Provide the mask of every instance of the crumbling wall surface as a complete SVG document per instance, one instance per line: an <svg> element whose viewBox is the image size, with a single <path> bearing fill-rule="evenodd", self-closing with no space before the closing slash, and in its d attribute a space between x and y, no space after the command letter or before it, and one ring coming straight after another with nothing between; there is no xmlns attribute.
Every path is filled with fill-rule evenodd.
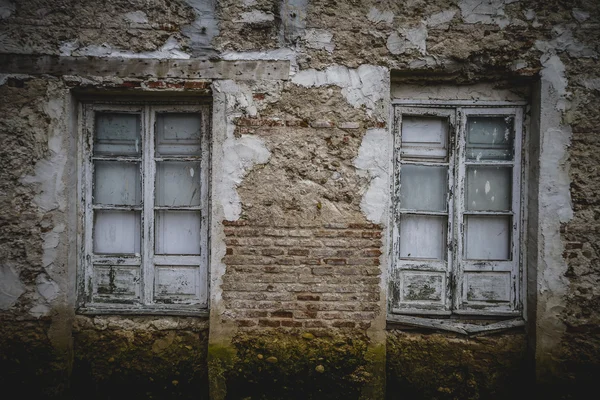
<svg viewBox="0 0 600 400"><path fill-rule="evenodd" d="M581 395L594 386L596 378L600 372L600 290L597 285L600 280L600 203L599 199L600 179L598 148L600 144L598 130L600 119L597 111L600 106L600 72L597 66L599 51L597 45L600 35L597 25L600 18L600 7L596 5L581 10L576 16L580 24L591 28L575 31L560 59L565 59L565 78L568 83L565 119L572 129L572 136L568 158L571 197L573 208L573 218L561 228L561 236L565 244L564 256L567 266L564 276L569 283L561 319L565 325L565 333L561 343L562 363L559 372L564 385L579 385ZM568 60L564 52L572 56ZM581 43L576 48L573 43ZM591 30L594 23L597 27Z"/></svg>
<svg viewBox="0 0 600 400"><path fill-rule="evenodd" d="M64 153L69 149L68 138L61 136L66 127L61 119L68 102L63 86L58 81L19 75L1 75L0 80L0 153L0 244L0 361L0 381L5 388L22 388L30 394L50 398L59 397L68 385L66 381L69 364L69 317L74 312L67 307L67 282L65 250L69 241L67 232L75 233L76 229L67 227L66 204L63 179L68 166Z"/></svg>
<svg viewBox="0 0 600 400"><path fill-rule="evenodd" d="M538 213L532 235L536 273L526 302L534 318L528 322L527 343L534 348L534 367L541 382L566 384L565 393L594 379L599 364L597 150L599 6L596 1L452 0L375 1L285 0L22 1L0 0L0 53L91 57L76 70L42 76L0 75L0 242L0 340L3 384L21 382L45 398L63 393L70 379L74 393L98 387L98 397L110 397L113 388L131 394L128 381L143 389L132 396L205 396L208 378L212 398L382 398L387 377L388 392L432 398L504 398L514 396L515 382L526 376L525 333L520 331L478 338L386 330L386 277L391 252L389 239L390 179L392 156L390 73L435 99L437 85L477 84L524 81L539 80L541 114L538 118L540 159L532 159L540 192L528 196ZM210 85L213 97L213 140L210 319L126 316L74 317L77 219L76 111L69 90L86 86L132 92L177 92L196 86L198 95L206 95ZM200 82L190 82L190 73L158 59L202 59L207 63L187 64L211 76ZM268 70L261 60L289 60L289 69ZM119 61L125 66L107 70L100 57ZM249 71L237 65L245 60L258 60ZM129 58L150 58L131 64ZM116 78L124 70L131 78ZM224 67L218 59L233 60Z"/></svg>
<svg viewBox="0 0 600 400"><path fill-rule="evenodd" d="M208 374L206 362L208 342L208 324L206 320L190 317L183 318L155 317L91 317L79 316L75 319L73 328L74 354L71 391L73 398L90 398L97 399L120 398L142 399L155 398L184 399L208 399Z"/></svg>
<svg viewBox="0 0 600 400"><path fill-rule="evenodd" d="M470 338L438 333L417 333L392 330L388 333L387 348L387 398L394 399L401 392L403 397L417 400L434 399L499 399L524 398L527 394L526 390L530 385L530 376L523 373L526 369L526 337L520 332Z"/></svg>

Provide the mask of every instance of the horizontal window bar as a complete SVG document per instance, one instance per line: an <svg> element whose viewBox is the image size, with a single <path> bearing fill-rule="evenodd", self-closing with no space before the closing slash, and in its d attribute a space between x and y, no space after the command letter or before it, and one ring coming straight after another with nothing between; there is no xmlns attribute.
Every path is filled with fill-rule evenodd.
<svg viewBox="0 0 600 400"><path fill-rule="evenodd" d="M92 160L95 161L111 161L132 162L141 162L143 158L139 157L135 157L115 156L92 156Z"/></svg>
<svg viewBox="0 0 600 400"><path fill-rule="evenodd" d="M173 156L169 157L156 157L153 159L157 162L172 161L202 161L202 157L200 156L182 156L180 157Z"/></svg>
<svg viewBox="0 0 600 400"><path fill-rule="evenodd" d="M510 107L527 105L527 101L498 101L464 100L426 100L404 99L393 99L391 104L422 106L429 106L433 105L441 107L467 106L471 106L491 107L489 106L498 107Z"/></svg>
<svg viewBox="0 0 600 400"><path fill-rule="evenodd" d="M164 210L171 211L171 210L175 211L179 210L184 211L202 211L204 207L200 206L154 206L154 210Z"/></svg>
<svg viewBox="0 0 600 400"><path fill-rule="evenodd" d="M141 257L133 255L113 256L102 256L94 255L91 260L92 264L101 265L129 266L141 266Z"/></svg>
<svg viewBox="0 0 600 400"><path fill-rule="evenodd" d="M463 211L462 214L464 215L485 216L487 215L492 216L512 216L515 214L511 211Z"/></svg>
<svg viewBox="0 0 600 400"><path fill-rule="evenodd" d="M140 211L144 208L141 206L128 206L112 205L108 205L96 204L91 207L95 210L111 210L132 211Z"/></svg>
<svg viewBox="0 0 600 400"><path fill-rule="evenodd" d="M464 163L465 165L484 166L505 166L510 167L514 166L514 161L493 161L487 160L485 161L479 161L481 162L473 161L465 161Z"/></svg>
<svg viewBox="0 0 600 400"><path fill-rule="evenodd" d="M400 209L399 212L400 214L417 215L424 215L443 216L448 216L448 212L438 211L422 211L407 209Z"/></svg>
<svg viewBox="0 0 600 400"><path fill-rule="evenodd" d="M439 162L433 161L417 161L400 159L400 165L413 165L434 166L449 166L449 163L446 161Z"/></svg>

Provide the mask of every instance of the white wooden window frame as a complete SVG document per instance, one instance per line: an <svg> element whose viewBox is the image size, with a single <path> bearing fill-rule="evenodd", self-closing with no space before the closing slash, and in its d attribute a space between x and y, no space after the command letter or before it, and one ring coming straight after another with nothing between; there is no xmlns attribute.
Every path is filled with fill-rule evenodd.
<svg viewBox="0 0 600 400"><path fill-rule="evenodd" d="M81 200L80 264L78 270L78 312L85 314L154 314L177 315L207 315L208 303L209 261L209 239L208 234L210 214L209 204L210 150L210 107L205 104L174 103L153 101L133 103L83 102L79 108L79 165L81 169L79 176L79 189ZM93 204L94 160L140 162L142 200L140 206L122 206ZM95 210L141 211L140 253L123 255L93 254L94 214ZM184 210L200 212L200 255L155 255L155 212L160 210ZM171 206L163 207L155 205L156 163L160 161L194 161L200 163L200 206ZM140 115L142 148L140 156L102 156L93 154L95 127L95 117L99 112L114 113L130 113ZM202 127L200 142L201 152L199 156L155 156L155 143L156 117L157 113L188 113L200 115ZM139 288L133 296L115 296L99 294L96 287L95 266L139 267ZM188 266L192 269L191 279L195 280L194 294L162 296L155 290L158 283L156 274L157 268L174 269Z"/></svg>
<svg viewBox="0 0 600 400"><path fill-rule="evenodd" d="M390 272L390 291L388 320L412 325L452 330L463 333L471 330L479 332L477 327L454 326L448 329L448 323L432 323L430 317L449 318L472 318L477 317L520 318L523 312L524 268L523 246L524 212L524 196L522 188L522 177L526 170L522 154L525 138L523 123L523 102L423 101L398 100L394 102L394 161L392 219L392 238ZM400 201L400 178L402 166L411 164L424 165L443 165L448 166L447 213L417 211L404 209ZM493 160L482 162L466 160L466 122L468 116L510 116L514 118L514 158L510 161ZM464 218L469 215L504 215L512 217L510 260L500 261L467 260L463 255L465 233ZM446 242L447 260L412 260L400 257L400 220L404 214L420 215L449 215ZM467 165L498 166L512 167L512 177L511 210L506 212L476 211L467 211L465 205L466 171ZM408 160L403 157L401 145L402 141L402 116L433 116L446 118L448 122L448 157L445 162L424 158L417 160ZM510 274L510 297L508 301L500 302L468 301L465 275L481 272ZM403 298L403 280L409 273L437 275L441 277L440 298L435 301L411 301ZM521 324L513 321L511 327Z"/></svg>

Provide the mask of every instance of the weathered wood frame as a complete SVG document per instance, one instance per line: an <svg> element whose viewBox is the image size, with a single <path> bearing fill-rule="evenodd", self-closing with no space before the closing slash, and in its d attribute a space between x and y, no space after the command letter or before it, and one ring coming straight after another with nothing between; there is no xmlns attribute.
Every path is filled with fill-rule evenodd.
<svg viewBox="0 0 600 400"><path fill-rule="evenodd" d="M113 102L100 101L81 103L79 109L79 165L81 169L78 180L80 199L80 224L82 228L79 236L80 250L78 273L78 312L89 314L158 314L181 315L208 315L209 254L210 196L210 135L211 121L210 106L202 101L195 102L161 99L161 101ZM142 205L136 206L92 205L93 167L95 160L139 162L142 184ZM93 250L93 214L96 209L141 211L141 254L129 255L94 255ZM200 255L154 255L155 211L163 209L201 211L200 230ZM93 156L93 141L95 126L95 116L97 112L135 113L141 116L141 131L142 151L140 157L118 156ZM200 206L160 207L154 205L156 161L195 161L201 163L200 180ZM175 112L196 113L201 115L201 156L155 157L154 146L155 119L158 112ZM140 288L139 299L112 299L108 296L100 301L94 297L94 265L140 266ZM185 298L163 303L155 301L155 270L156 266L190 266L198 268L197 286L193 298Z"/></svg>
<svg viewBox="0 0 600 400"><path fill-rule="evenodd" d="M394 151L392 239L392 252L390 268L389 320L399 322L397 318L406 318L410 315L471 318L481 316L504 318L509 317L520 317L523 310L523 294L524 258L521 243L523 239L524 198L521 178L527 169L523 165L522 149L526 139L523 124L523 102L471 101L412 100L399 99L394 101ZM448 155L448 225L447 248L448 252L444 304L405 302L400 298L401 272L412 269L444 271L434 262L416 263L400 258L400 217L413 211L401 209L400 198L400 174L402 165L411 163L401 158L401 133L402 115L438 116L448 118L449 124ZM510 212L467 212L464 204L466 164L483 165L504 165L512 167L512 200ZM510 161L471 162L466 160L466 124L467 116L512 116L514 120L514 159ZM512 219L510 261L484 261L463 259L464 243L464 216L473 214L490 215L510 215ZM464 271L505 271L510 273L510 302L479 304L467 301ZM415 164L429 165L426 161ZM442 165L438 162L430 165ZM421 212L417 214L431 214Z"/></svg>

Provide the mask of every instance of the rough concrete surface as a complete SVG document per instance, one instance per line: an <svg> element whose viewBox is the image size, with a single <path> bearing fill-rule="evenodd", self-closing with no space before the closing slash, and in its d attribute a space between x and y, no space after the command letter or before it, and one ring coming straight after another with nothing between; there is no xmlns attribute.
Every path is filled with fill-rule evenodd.
<svg viewBox="0 0 600 400"><path fill-rule="evenodd" d="M96 399L143 398L279 399L364 398L492 399L519 398L516 381L549 398L576 398L594 384L600 368L599 166L600 4L593 0L398 0L108 0L100 3L81 0L0 0L0 386L41 398L85 398L92 388ZM392 187L394 183L394 98L424 101L519 101L525 103L524 227L522 246L522 316L527 318L524 328L473 337L400 325L388 320L388 275L395 252L392 229ZM91 98L133 103L202 101L211 104L210 206L205 209L209 238L209 310L194 310L205 316L139 315L127 310L101 315L80 314L84 228L82 190L86 188L80 157L80 104Z"/></svg>

